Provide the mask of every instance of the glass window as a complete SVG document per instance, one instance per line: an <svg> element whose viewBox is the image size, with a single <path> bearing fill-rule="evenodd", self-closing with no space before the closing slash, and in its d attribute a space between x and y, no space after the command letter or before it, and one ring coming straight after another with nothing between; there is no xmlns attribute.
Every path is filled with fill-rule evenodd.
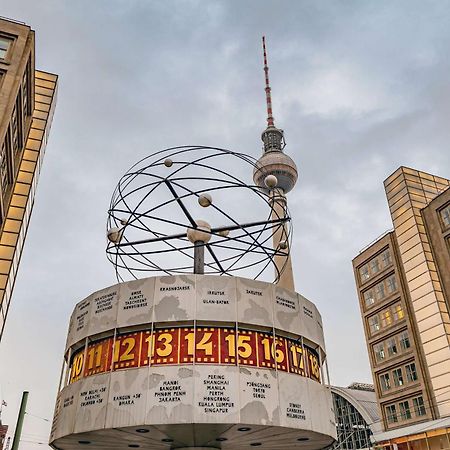
<svg viewBox="0 0 450 450"><path fill-rule="evenodd" d="M388 326L391 325L392 321L392 317L390 309L387 309L381 313L382 319L382 326L383 328Z"/></svg>
<svg viewBox="0 0 450 450"><path fill-rule="evenodd" d="M372 305L375 301L374 295L372 289L369 290L365 292L364 293L364 299L366 307L368 307Z"/></svg>
<svg viewBox="0 0 450 450"><path fill-rule="evenodd" d="M11 40L0 36L0 59L5 59L7 55L7 53L11 43Z"/></svg>
<svg viewBox="0 0 450 450"><path fill-rule="evenodd" d="M29 85L28 78L28 65L27 68L24 74L22 82L22 92L23 110L25 118L28 114L29 116L28 103L29 88L28 85Z"/></svg>
<svg viewBox="0 0 450 450"><path fill-rule="evenodd" d="M385 297L384 282L380 282L382 283L378 283L375 287L375 291L376 297L379 301Z"/></svg>
<svg viewBox="0 0 450 450"><path fill-rule="evenodd" d="M3 192L5 192L7 187L9 183L8 165L7 156L7 148L6 141L5 141L2 146L0 154L0 183L2 191Z"/></svg>
<svg viewBox="0 0 450 450"><path fill-rule="evenodd" d="M386 391L390 389L391 387L390 382L390 378L389 373L385 373L385 374L380 375L380 381L381 389L384 391Z"/></svg>
<svg viewBox="0 0 450 450"><path fill-rule="evenodd" d="M380 326L379 319L378 315L373 315L375 316L369 317L369 327L371 332L374 333L380 330Z"/></svg>
<svg viewBox="0 0 450 450"><path fill-rule="evenodd" d="M387 289L389 293L391 293L395 292L397 289L397 284L396 280L395 275L393 275L386 279Z"/></svg>
<svg viewBox="0 0 450 450"><path fill-rule="evenodd" d="M386 267L392 263L390 251L389 249L388 249L384 251L381 256L382 262L383 267Z"/></svg>
<svg viewBox="0 0 450 450"><path fill-rule="evenodd" d="M393 356L397 354L398 353L397 344L395 338L392 338L387 341L387 348L388 354L389 356Z"/></svg>
<svg viewBox="0 0 450 450"><path fill-rule="evenodd" d="M398 305L394 305L393 309L394 311L393 313L394 317L394 321L397 321L403 319L404 315L404 313L401 304L396 304Z"/></svg>
<svg viewBox="0 0 450 450"><path fill-rule="evenodd" d="M417 416L423 416L427 413L426 412L422 395L416 398L413 398L413 405L416 417Z"/></svg>
<svg viewBox="0 0 450 450"><path fill-rule="evenodd" d="M385 355L384 344L382 343L378 343L373 346L376 361L379 362L385 359Z"/></svg>
<svg viewBox="0 0 450 450"><path fill-rule="evenodd" d="M408 331L405 331L400 334L400 346L402 349L404 351L410 348L410 343Z"/></svg>
<svg viewBox="0 0 450 450"><path fill-rule="evenodd" d="M361 281L365 281L366 280L370 277L369 272L368 265L366 264L359 269Z"/></svg>
<svg viewBox="0 0 450 450"><path fill-rule="evenodd" d="M394 405L390 405L386 407L387 417L388 423L395 423L398 421L397 417L396 406Z"/></svg>
<svg viewBox="0 0 450 450"><path fill-rule="evenodd" d="M408 382L413 382L418 380L418 378L415 363L411 363L405 366L406 372L406 377Z"/></svg>
<svg viewBox="0 0 450 450"><path fill-rule="evenodd" d="M440 212L442 220L446 228L450 226L450 204L440 211Z"/></svg>
<svg viewBox="0 0 450 450"><path fill-rule="evenodd" d="M400 415L402 420L406 420L411 419L411 414L410 410L409 403L408 401L402 401L404 402L399 402Z"/></svg>
<svg viewBox="0 0 450 450"><path fill-rule="evenodd" d="M18 127L17 110L15 106L12 113L11 125L12 129L13 143L13 147L14 151L17 151L18 147Z"/></svg>
<svg viewBox="0 0 450 450"><path fill-rule="evenodd" d="M380 269L379 262L378 258L376 258L371 261L370 262L370 269L372 274L376 274Z"/></svg>
<svg viewBox="0 0 450 450"><path fill-rule="evenodd" d="M403 378L402 370L401 368L397 368L392 371L393 376L394 384L396 387L403 386L404 383Z"/></svg>

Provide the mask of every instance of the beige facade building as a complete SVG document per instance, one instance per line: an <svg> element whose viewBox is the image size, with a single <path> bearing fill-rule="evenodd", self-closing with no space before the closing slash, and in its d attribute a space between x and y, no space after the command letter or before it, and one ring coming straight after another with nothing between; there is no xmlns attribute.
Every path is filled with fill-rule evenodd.
<svg viewBox="0 0 450 450"><path fill-rule="evenodd" d="M376 441L402 446L432 448L431 441L427 442L427 433L432 433L432 437L439 436L439 449L449 449L450 445L447 429L450 425L450 314L450 180L408 168L401 167L385 180L385 189L394 228L362 251L353 261L354 270L366 338L383 428L384 432L375 437Z"/></svg>
<svg viewBox="0 0 450 450"><path fill-rule="evenodd" d="M0 19L0 341L3 332L23 246L33 205L35 192L56 101L57 75L35 70L35 50L34 31L27 25L10 20Z"/></svg>

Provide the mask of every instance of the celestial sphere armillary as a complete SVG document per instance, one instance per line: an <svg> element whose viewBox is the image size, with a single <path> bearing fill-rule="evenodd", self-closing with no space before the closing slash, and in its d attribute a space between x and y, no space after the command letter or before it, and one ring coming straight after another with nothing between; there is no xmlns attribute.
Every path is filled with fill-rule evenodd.
<svg viewBox="0 0 450 450"><path fill-rule="evenodd" d="M271 281L277 281L283 268L279 266L274 269L273 261L275 257L288 258L291 224L288 211L274 212L270 191L278 185L278 178L268 173L263 178L263 187L252 184L251 177L253 172L263 173L263 169L254 158L244 154L214 147L184 146L165 149L152 154L132 166L120 180L114 192L109 209L107 226L108 242L106 251L108 259L114 264L118 281L141 278L151 272L162 274L174 274L193 273L196 246L201 245L204 252L204 274L241 275L256 279L261 278ZM277 248L273 248L273 233L280 233L284 236Z"/></svg>

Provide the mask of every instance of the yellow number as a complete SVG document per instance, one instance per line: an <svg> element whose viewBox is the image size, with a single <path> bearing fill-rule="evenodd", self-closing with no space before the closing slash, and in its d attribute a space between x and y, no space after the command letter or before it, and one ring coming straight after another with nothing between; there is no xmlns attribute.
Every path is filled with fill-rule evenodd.
<svg viewBox="0 0 450 450"><path fill-rule="evenodd" d="M264 353L264 358L266 361L270 361L272 357L273 358L274 358L277 363L280 363L284 361L285 356L282 350L276 348L277 345L281 345L281 342L273 340L271 346L269 338L265 338L260 341L263 345Z"/></svg>
<svg viewBox="0 0 450 450"><path fill-rule="evenodd" d="M234 334L230 334L225 337L225 341L227 341L228 345L228 355L231 357L235 357L236 355L236 343L235 336Z"/></svg>
<svg viewBox="0 0 450 450"><path fill-rule="evenodd" d="M95 359L95 368L100 367L101 363L102 349L102 345L98 345L98 346L91 348L88 353L89 358L88 369L88 370L92 370L94 367L94 357Z"/></svg>
<svg viewBox="0 0 450 450"><path fill-rule="evenodd" d="M93 369L94 359L95 348L91 348L88 353L89 359L88 366L88 370L89 370Z"/></svg>
<svg viewBox="0 0 450 450"><path fill-rule="evenodd" d="M81 352L77 355L76 355L72 363L71 371L70 380L71 383L78 380L79 376L80 377L83 365L84 358L84 354L85 353Z"/></svg>
<svg viewBox="0 0 450 450"><path fill-rule="evenodd" d="M113 358L113 362L117 362L119 359L120 345L120 341L115 341L114 345Z"/></svg>
<svg viewBox="0 0 450 450"><path fill-rule="evenodd" d="M127 347L127 348L120 358L120 361L126 361L133 360L134 358L134 353L131 353L135 346L136 342L135 338L131 337L127 338L122 341L122 345L128 346Z"/></svg>
<svg viewBox="0 0 450 450"><path fill-rule="evenodd" d="M135 354L130 352L134 349L136 343L135 338L128 337L122 341L118 340L114 343L113 362L133 360ZM125 351L119 358L120 351L120 347L123 345L127 346Z"/></svg>
<svg viewBox="0 0 450 450"><path fill-rule="evenodd" d="M248 341L251 341L251 336L238 335L237 345L237 349L239 357L243 358L247 358L251 356L252 352L252 348ZM228 344L228 354L231 358L236 356L236 343L235 334L230 334L224 338Z"/></svg>
<svg viewBox="0 0 450 450"><path fill-rule="evenodd" d="M204 332L203 336L200 341L197 345L196 347L198 350L202 350L206 352L204 353L209 356L213 354L213 346L212 342L208 342L211 338L213 333L209 332Z"/></svg>
<svg viewBox="0 0 450 450"><path fill-rule="evenodd" d="M195 335L195 334L192 332L191 332L186 335L185 336L185 340L189 341L188 342L188 347L187 354L193 356L194 354Z"/></svg>
<svg viewBox="0 0 450 450"><path fill-rule="evenodd" d="M104 346L101 345L97 346L96 351L97 356L96 361L96 367L100 367L101 363L101 359L102 355L103 347Z"/></svg>
<svg viewBox="0 0 450 450"><path fill-rule="evenodd" d="M173 337L171 334L167 333L163 333L158 336L158 342L162 342L163 348L157 348L156 351L157 355L161 357L165 357L171 354L173 346L171 344Z"/></svg>
<svg viewBox="0 0 450 450"><path fill-rule="evenodd" d="M284 353L281 349L277 349L276 346L278 345L282 345L282 342L276 340L272 348L272 354L275 353L275 355L274 356L277 363L281 363L283 362L285 357Z"/></svg>
<svg viewBox="0 0 450 450"><path fill-rule="evenodd" d="M145 340L148 344L148 355L147 353L148 358L149 358L153 357L154 353L155 342L153 338L154 337L151 333Z"/></svg>
<svg viewBox="0 0 450 450"><path fill-rule="evenodd" d="M302 370L304 369L304 364L302 354L302 348L299 346L293 344L293 345L290 346L290 350L292 354L293 364L296 368L298 368Z"/></svg>
<svg viewBox="0 0 450 450"><path fill-rule="evenodd" d="M251 340L250 336L239 335L238 338L238 353L239 357L244 358L249 358L252 353L252 349L249 343L247 342Z"/></svg>
<svg viewBox="0 0 450 450"><path fill-rule="evenodd" d="M268 361L270 361L271 357L270 347L270 342L268 338L264 338L261 342L263 344L264 350L264 359Z"/></svg>
<svg viewBox="0 0 450 450"><path fill-rule="evenodd" d="M315 378L318 380L320 380L320 370L318 360L316 356L311 354L309 354L309 358L311 365L310 363L311 368L311 372L314 378Z"/></svg>

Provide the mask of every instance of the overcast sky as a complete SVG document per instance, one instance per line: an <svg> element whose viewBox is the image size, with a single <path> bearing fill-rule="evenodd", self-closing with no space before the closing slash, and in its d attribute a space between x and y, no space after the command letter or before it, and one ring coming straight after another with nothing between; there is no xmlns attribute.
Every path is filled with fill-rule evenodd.
<svg viewBox="0 0 450 450"><path fill-rule="evenodd" d="M69 317L75 303L96 289L115 283L114 273L104 254L106 213L111 195L120 176L138 159L161 148L186 144L215 145L259 156L261 149L260 133L265 127L261 34L267 35L275 121L285 132L288 152L299 166L299 182L288 198L295 228L293 259L297 290L316 303L323 316L332 383L345 386L353 381L372 382L352 271L351 261L360 249L391 227L382 181L401 164L450 178L450 57L450 1L263 1L39 0L0 0L0 15L27 22L36 32L36 67L60 74L58 102L31 222L0 351L0 386L8 407L3 410L3 421L14 425L23 389L31 392L24 431L22 450L47 447L34 442L47 442L50 423L43 420L52 418Z"/></svg>

